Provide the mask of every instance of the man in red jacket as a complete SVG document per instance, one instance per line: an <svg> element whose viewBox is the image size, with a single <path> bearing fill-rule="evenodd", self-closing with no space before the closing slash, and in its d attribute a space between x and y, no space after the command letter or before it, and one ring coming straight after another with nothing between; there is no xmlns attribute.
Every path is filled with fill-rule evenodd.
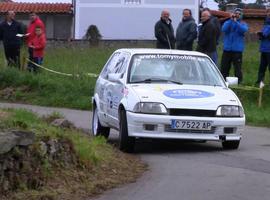
<svg viewBox="0 0 270 200"><path fill-rule="evenodd" d="M41 65L42 65L44 55L44 51L46 44L46 39L45 35L42 30L41 27L37 26L36 25L35 31L35 35L34 37L29 45L29 47L33 49L33 59L36 64ZM38 67L34 65L33 64L33 69L32 69L35 73L38 72Z"/></svg>
<svg viewBox="0 0 270 200"><path fill-rule="evenodd" d="M44 24L41 19L37 16L35 12L31 12L33 13L30 13L30 21L29 25L27 29L28 36L27 38L27 42L29 54L29 60L33 61L34 63L33 52L33 48L31 47L33 39L35 38L36 34L36 27L40 27L41 30L44 35L45 33L45 28ZM29 62L28 65L28 67L29 71L33 71L31 70L35 68L34 67L33 64Z"/></svg>

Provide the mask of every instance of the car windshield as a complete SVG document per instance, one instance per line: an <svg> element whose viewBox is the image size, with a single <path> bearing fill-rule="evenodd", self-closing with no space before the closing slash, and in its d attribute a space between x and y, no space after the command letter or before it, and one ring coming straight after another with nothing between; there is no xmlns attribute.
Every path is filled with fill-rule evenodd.
<svg viewBox="0 0 270 200"><path fill-rule="evenodd" d="M220 74L217 69L213 64L207 57L184 55L158 54L138 54L134 55L130 66L129 77L129 83L152 83L161 82L175 84L182 84L203 85L220 86L225 87L224 82Z"/></svg>

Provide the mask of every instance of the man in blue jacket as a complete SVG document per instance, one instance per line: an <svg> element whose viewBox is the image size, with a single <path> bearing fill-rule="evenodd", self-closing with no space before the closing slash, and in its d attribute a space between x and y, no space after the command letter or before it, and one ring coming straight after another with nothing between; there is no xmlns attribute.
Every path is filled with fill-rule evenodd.
<svg viewBox="0 0 270 200"><path fill-rule="evenodd" d="M258 77L256 83L256 85L260 84L260 82L264 80L265 72L268 66L270 72L270 10L267 10L267 15L264 26L263 25L262 31L258 33L259 39L261 40L260 47L261 56L259 69L258 73Z"/></svg>
<svg viewBox="0 0 270 200"><path fill-rule="evenodd" d="M224 78L225 78L230 75L229 74L231 66L231 63L233 63L235 76L239 78L238 79L239 83L241 83L243 79L242 69L242 54L244 50L244 34L248 31L248 27L246 23L243 22L241 18L242 14L242 10L238 8L236 9L235 9L231 16L231 19L227 20L224 24L222 28L222 32L224 33L224 37L223 52L221 64L221 72Z"/></svg>

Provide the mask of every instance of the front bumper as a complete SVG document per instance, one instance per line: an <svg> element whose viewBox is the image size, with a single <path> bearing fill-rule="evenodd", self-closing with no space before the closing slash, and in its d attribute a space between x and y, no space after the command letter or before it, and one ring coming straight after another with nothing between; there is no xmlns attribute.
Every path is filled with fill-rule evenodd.
<svg viewBox="0 0 270 200"><path fill-rule="evenodd" d="M244 129L245 121L245 117L241 118L230 118L208 117L201 117L179 116L158 115L140 114L131 112L127 112L128 132L129 136L134 137L151 138L176 139L197 140L220 141L240 140ZM171 129L171 119L179 120L210 121L212 122L212 131L183 130ZM156 128L149 130L145 127L149 125ZM233 131L229 132L223 130L227 128Z"/></svg>

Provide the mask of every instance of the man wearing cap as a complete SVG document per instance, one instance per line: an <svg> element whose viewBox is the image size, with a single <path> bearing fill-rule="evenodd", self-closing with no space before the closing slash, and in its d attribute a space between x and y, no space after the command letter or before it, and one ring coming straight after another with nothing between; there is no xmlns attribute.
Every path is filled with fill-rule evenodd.
<svg viewBox="0 0 270 200"><path fill-rule="evenodd" d="M175 41L174 30L172 24L172 20L170 19L170 15L169 11L165 9L165 10L162 11L160 20L155 24L155 36L157 39L156 47L160 49L174 49L175 47Z"/></svg>
<svg viewBox="0 0 270 200"><path fill-rule="evenodd" d="M223 52L221 64L221 72L224 78L228 77L230 72L231 64L232 63L234 67L234 73L237 78L238 76L238 82L241 83L243 79L242 68L242 54L244 50L244 35L248 30L248 25L244 22L242 20L242 10L238 8L237 7L232 14L230 19L226 21L222 27L222 31L224 34L224 39Z"/></svg>

